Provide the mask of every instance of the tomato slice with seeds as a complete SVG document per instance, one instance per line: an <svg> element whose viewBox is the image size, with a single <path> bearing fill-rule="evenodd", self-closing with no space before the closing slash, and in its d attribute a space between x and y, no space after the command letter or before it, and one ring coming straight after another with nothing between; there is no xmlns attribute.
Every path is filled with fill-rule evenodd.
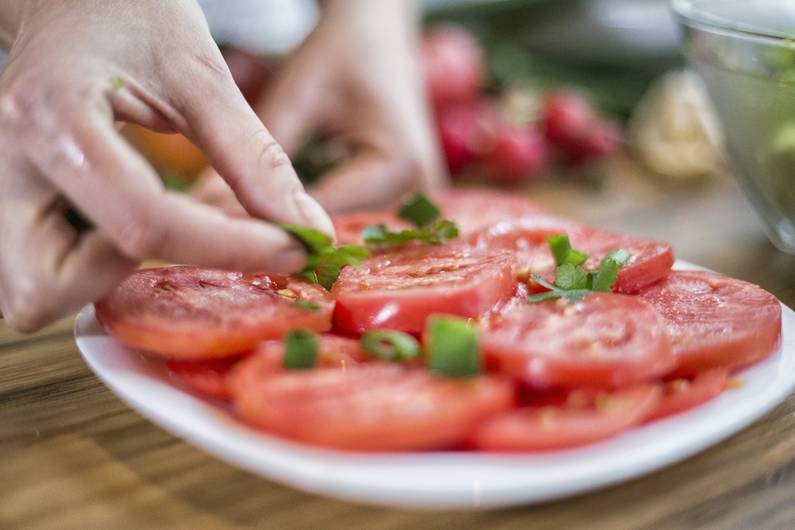
<svg viewBox="0 0 795 530"><path fill-rule="evenodd" d="M165 362L171 374L191 389L206 396L224 400L231 400L231 392L227 384L229 375L235 365L241 361L241 357L229 357L225 358L196 361L186 361L170 359Z"/></svg>
<svg viewBox="0 0 795 530"><path fill-rule="evenodd" d="M651 305L636 297L598 292L576 301L557 300L516 306L493 321L481 334L481 347L490 360L490 364L499 366L500 370L538 388L584 386L621 387L645 381L666 374L675 363L662 318Z"/></svg>
<svg viewBox="0 0 795 530"><path fill-rule="evenodd" d="M269 347L239 365L231 379L235 410L245 421L274 434L309 444L339 449L362 451L399 451L436 449L456 446L467 437L480 422L496 414L510 409L514 403L514 387L510 381L496 376L484 376L469 380L442 379L434 376L423 369L411 368L394 363L372 362L358 363L351 359L346 363L324 361L314 369L290 371L281 368L281 357ZM329 349L327 339L322 338L321 359Z"/></svg>
<svg viewBox="0 0 795 530"><path fill-rule="evenodd" d="M661 391L655 384L645 384L613 392L573 392L570 399L565 404L540 407L528 407L508 412L483 423L476 431L472 440L474 447L481 450L498 452L541 451L575 447L611 438L641 422L658 406Z"/></svg>
<svg viewBox="0 0 795 530"><path fill-rule="evenodd" d="M391 211L370 211L368 212L356 212L334 215L332 219L337 235L337 242L340 244L346 244L364 246L365 244L361 234L368 225L376 225L383 224L392 230L399 230L411 228L412 226L404 220L398 217L396 213Z"/></svg>
<svg viewBox="0 0 795 530"><path fill-rule="evenodd" d="M548 237L555 235L569 235L572 247L590 256L583 266L588 271L598 270L601 261L613 249L622 248L631 253L631 259L619 271L613 290L620 293L632 294L664 277L670 270L673 264L673 254L670 244L590 228L573 222L545 215L537 215L516 221L497 223L475 232L468 237L468 242L479 248L493 248L513 251L517 257L517 272L524 278L534 273L551 283L555 280L556 264L548 243Z"/></svg>
<svg viewBox="0 0 795 530"><path fill-rule="evenodd" d="M735 368L750 364L767 357L779 348L781 337L781 305L774 296L756 285L710 272L694 271L674 271L663 280L641 292L640 297L648 301L663 315L678 363L675 376L690 376L709 369L719 367Z"/></svg>
<svg viewBox="0 0 795 530"><path fill-rule="evenodd" d="M450 189L434 192L432 198L440 209L441 213L440 217L456 222L462 237L496 223L534 217L543 214L543 208L525 198L485 189Z"/></svg>
<svg viewBox="0 0 795 530"><path fill-rule="evenodd" d="M517 288L513 272L513 257L507 252L482 252L466 246L451 245L443 246L424 245L389 252L374 257L355 267L345 267L331 291L337 302L334 317L335 327L349 333L362 333L370 329L387 328L410 332L421 332L429 315L439 313L471 318L479 318L511 298Z"/></svg>
<svg viewBox="0 0 795 530"><path fill-rule="evenodd" d="M123 282L105 298L95 304L97 316L108 332L127 346L182 360L199 360L232 356L251 349L263 340L279 338L289 329L300 328L323 332L330 328L334 302L328 293L319 286L282 276L263 273L240 273L186 266L139 270ZM310 309L293 304L297 300L311 302L316 306Z"/></svg>
<svg viewBox="0 0 795 530"><path fill-rule="evenodd" d="M729 372L726 368L710 370L699 374L692 379L678 378L662 383L662 397L660 403L646 420L651 421L680 413L705 403L722 393L726 388Z"/></svg>

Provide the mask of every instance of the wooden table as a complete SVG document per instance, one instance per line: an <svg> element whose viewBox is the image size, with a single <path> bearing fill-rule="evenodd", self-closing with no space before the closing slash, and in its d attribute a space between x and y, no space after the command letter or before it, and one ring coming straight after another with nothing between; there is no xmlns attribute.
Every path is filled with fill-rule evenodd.
<svg viewBox="0 0 795 530"><path fill-rule="evenodd" d="M787 401L758 423L714 448L677 465L644 478L600 492L537 507L478 513L416 513L359 506L328 500L289 489L234 469L157 428L121 403L91 373L78 355L72 335L70 319L32 336L21 336L0 325L0 528L164 528L339 528L354 529L519 528L526 529L587 528L591 529L660 528L782 529L795 527L795 397ZM763 285L790 305L795 305L795 258L778 253L763 237L760 226L732 183L724 182L686 188L666 188L639 174L629 164L618 162L600 192L573 185L544 186L533 191L535 197L555 211L612 228L620 228L673 241L680 257Z"/></svg>

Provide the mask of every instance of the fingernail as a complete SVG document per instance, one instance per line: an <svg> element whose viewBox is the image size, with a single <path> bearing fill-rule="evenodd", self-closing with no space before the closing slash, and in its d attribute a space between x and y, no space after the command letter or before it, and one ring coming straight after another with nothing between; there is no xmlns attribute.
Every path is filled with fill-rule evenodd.
<svg viewBox="0 0 795 530"><path fill-rule="evenodd" d="M276 256L272 267L273 272L290 274L302 270L306 264L306 252L301 249L289 249Z"/></svg>
<svg viewBox="0 0 795 530"><path fill-rule="evenodd" d="M320 205L320 204L303 191L297 191L293 193L293 199L296 206L308 226L311 226L335 238L335 230L332 221L324 209Z"/></svg>

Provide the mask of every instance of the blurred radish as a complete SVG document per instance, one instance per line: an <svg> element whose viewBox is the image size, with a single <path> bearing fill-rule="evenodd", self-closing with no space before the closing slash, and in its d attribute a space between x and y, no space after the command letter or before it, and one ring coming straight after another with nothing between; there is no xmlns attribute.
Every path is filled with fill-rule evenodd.
<svg viewBox="0 0 795 530"><path fill-rule="evenodd" d="M543 166L546 158L546 144L542 135L538 131L510 126L507 126L496 135L493 148L486 159L485 163L489 177L497 182L505 184L516 184L534 180Z"/></svg>
<svg viewBox="0 0 795 530"><path fill-rule="evenodd" d="M453 103L471 101L478 96L486 75L486 64L483 52L479 44L465 29L452 25L441 25L431 29L424 39L422 45L422 56L425 79L431 103L437 108Z"/></svg>
<svg viewBox="0 0 795 530"><path fill-rule="evenodd" d="M468 165L478 160L494 141L494 135L498 126L497 114L493 102L483 99L472 103L452 105L440 110L438 114L438 124L440 140L445 154L449 169L452 174L458 173Z"/></svg>
<svg viewBox="0 0 795 530"><path fill-rule="evenodd" d="M585 164L595 161L613 154L618 151L621 141L622 135L618 126L612 122L606 121L600 121L594 125L585 138L580 142L575 152L571 153L571 159L576 163L581 164Z"/></svg>
<svg viewBox="0 0 795 530"><path fill-rule="evenodd" d="M577 150L580 144L588 135L590 130L596 119L591 104L582 96L572 91L560 90L549 95L545 104L543 112L544 133L550 144L566 152L571 152Z"/></svg>

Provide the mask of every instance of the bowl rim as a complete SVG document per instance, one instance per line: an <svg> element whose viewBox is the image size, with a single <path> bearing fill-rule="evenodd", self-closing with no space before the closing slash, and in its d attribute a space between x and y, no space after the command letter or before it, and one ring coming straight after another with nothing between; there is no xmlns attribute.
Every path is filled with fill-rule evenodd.
<svg viewBox="0 0 795 530"><path fill-rule="evenodd" d="M742 0L672 0L672 10L686 22L692 22L716 29L747 36L771 39L792 44L795 40L795 31L788 33L773 30L769 30L755 26L733 21L710 13L707 9L704 9L704 4L716 3L737 2Z"/></svg>

